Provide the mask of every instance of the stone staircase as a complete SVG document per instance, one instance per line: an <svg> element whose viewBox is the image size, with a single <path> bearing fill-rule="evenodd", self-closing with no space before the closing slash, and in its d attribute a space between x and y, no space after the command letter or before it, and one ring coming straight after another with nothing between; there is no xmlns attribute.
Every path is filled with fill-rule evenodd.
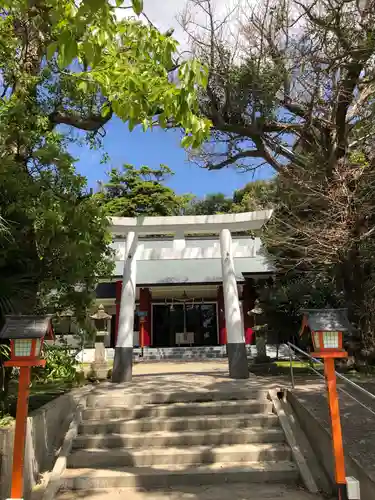
<svg viewBox="0 0 375 500"><path fill-rule="evenodd" d="M68 466L62 478L62 487L66 490L88 490L131 487L149 489L188 485L217 484L246 482L260 483L264 482L295 483L298 479L298 469L292 461L291 450L287 445L277 417L272 411L272 405L267 399L265 391L246 390L236 391L191 391L142 393L130 394L116 392L106 395L89 395L78 435L74 442L72 452L68 458Z"/></svg>

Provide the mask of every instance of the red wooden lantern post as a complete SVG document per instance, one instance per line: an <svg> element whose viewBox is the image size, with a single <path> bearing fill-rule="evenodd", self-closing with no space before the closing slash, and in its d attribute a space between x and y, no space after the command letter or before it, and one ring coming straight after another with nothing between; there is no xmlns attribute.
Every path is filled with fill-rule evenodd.
<svg viewBox="0 0 375 500"><path fill-rule="evenodd" d="M32 366L45 366L46 361L41 359L41 355L44 338L47 336L52 337L51 316L42 317L36 316L18 316L6 316L5 324L0 334L0 339L10 339L11 355L9 360L4 363L4 367L20 367L16 417L13 456L11 498L20 500L23 496L24 459L29 392L30 392L31 370Z"/></svg>
<svg viewBox="0 0 375 500"><path fill-rule="evenodd" d="M347 331L351 328L346 315L346 310L342 309L334 310L309 310L303 311L304 315L301 333L307 328L310 330L314 348L314 352L310 354L316 358L322 358L324 361L324 368L331 422L332 440L335 470L335 479L337 487L337 496L338 500L347 500L347 484L345 470L345 464L340 416L336 382L335 358L345 358L349 355L343 348L343 331Z"/></svg>

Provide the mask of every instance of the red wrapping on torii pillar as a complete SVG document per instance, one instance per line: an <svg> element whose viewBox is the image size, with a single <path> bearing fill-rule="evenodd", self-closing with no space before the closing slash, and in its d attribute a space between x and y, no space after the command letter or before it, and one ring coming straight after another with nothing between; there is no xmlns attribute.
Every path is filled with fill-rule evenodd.
<svg viewBox="0 0 375 500"><path fill-rule="evenodd" d="M150 346L151 342L151 293L149 288L140 288L140 299L139 310L143 312L147 312L144 322L144 346ZM116 312L115 335L115 345L116 347L118 333L119 321L120 307L121 301L122 281L120 280L116 282Z"/></svg>

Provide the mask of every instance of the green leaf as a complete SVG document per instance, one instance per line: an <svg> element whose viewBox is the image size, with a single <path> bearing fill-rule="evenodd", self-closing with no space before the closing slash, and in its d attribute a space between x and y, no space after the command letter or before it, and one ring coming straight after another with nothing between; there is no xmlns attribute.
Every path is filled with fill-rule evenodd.
<svg viewBox="0 0 375 500"><path fill-rule="evenodd" d="M193 115L191 118L191 126L193 134L196 134L200 129L200 125L201 125L197 117Z"/></svg>
<svg viewBox="0 0 375 500"><path fill-rule="evenodd" d="M129 131L132 132L137 124L136 120L135 120L131 118L129 120L128 128L129 126Z"/></svg>
<svg viewBox="0 0 375 500"><path fill-rule="evenodd" d="M187 148L191 147L194 141L194 137L190 135L188 136L186 136L182 139L181 144L182 147Z"/></svg>
<svg viewBox="0 0 375 500"><path fill-rule="evenodd" d="M159 123L162 128L166 128L167 124L167 121L165 113L161 113L159 116Z"/></svg>
<svg viewBox="0 0 375 500"><path fill-rule="evenodd" d="M65 56L68 64L77 56L78 50L77 43L75 39L71 38L69 42L65 47Z"/></svg>
<svg viewBox="0 0 375 500"><path fill-rule="evenodd" d="M200 72L200 83L204 89L205 88L206 88L208 84L208 69L204 67L201 67Z"/></svg>
<svg viewBox="0 0 375 500"><path fill-rule="evenodd" d="M83 92L87 92L88 88L88 82L85 80L81 80L78 84L77 86L79 90L82 90Z"/></svg>
<svg viewBox="0 0 375 500"><path fill-rule="evenodd" d="M111 107L109 103L105 103L102 108L101 113L101 115L104 119L111 111Z"/></svg>
<svg viewBox="0 0 375 500"><path fill-rule="evenodd" d="M121 117L122 113L122 109L119 103L115 100L116 101L112 101L112 108L114 112L117 116Z"/></svg>
<svg viewBox="0 0 375 500"><path fill-rule="evenodd" d="M142 13L143 9L143 0L132 0L132 5L134 10L137 15L139 15Z"/></svg>
<svg viewBox="0 0 375 500"><path fill-rule="evenodd" d="M51 60L54 55L56 51L58 46L57 42L52 42L47 48L46 54L47 56L47 60Z"/></svg>
<svg viewBox="0 0 375 500"><path fill-rule="evenodd" d="M95 50L93 46L89 41L86 41L82 43L81 47L83 50L84 54L86 58L89 63L93 63L92 62L95 56Z"/></svg>
<svg viewBox="0 0 375 500"><path fill-rule="evenodd" d="M71 34L65 32L61 38L60 42L60 46L58 60L59 67L62 68L68 66L77 55L78 49L77 43L75 39L71 37Z"/></svg>

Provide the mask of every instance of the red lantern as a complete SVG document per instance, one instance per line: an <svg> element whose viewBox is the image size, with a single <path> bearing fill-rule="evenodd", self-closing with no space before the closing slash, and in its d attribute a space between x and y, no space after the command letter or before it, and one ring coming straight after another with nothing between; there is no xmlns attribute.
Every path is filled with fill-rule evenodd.
<svg viewBox="0 0 375 500"><path fill-rule="evenodd" d="M305 310L300 332L302 335L307 328L311 334L312 340L315 352L310 354L317 358L324 358L324 370L326 382L329 410L331 420L332 440L335 469L335 479L337 487L337 499L342 500L347 498L346 484L345 463L343 445L342 434L336 383L335 358L344 358L349 355L343 348L343 331L350 331L351 327L345 309L320 309L318 310Z"/></svg>
<svg viewBox="0 0 375 500"><path fill-rule="evenodd" d="M41 359L42 349L45 337L49 339L53 338L53 332L51 324L51 316L42 317L36 316L6 316L6 320L1 337L10 339L11 354L10 359L4 363L4 366L22 367L29 366L45 366L45 360Z"/></svg>
<svg viewBox="0 0 375 500"><path fill-rule="evenodd" d="M13 316L6 316L4 325L0 333L0 339L9 339L11 347L11 355L10 359L4 363L4 366L15 367L19 367L19 379L13 455L11 498L16 499L23 498L23 489L24 455L26 435L26 426L28 411L28 401L30 389L31 375L31 366L45 366L45 361L41 357L43 343L45 336L53 337L53 334L50 315L44 317L15 315Z"/></svg>
<svg viewBox="0 0 375 500"><path fill-rule="evenodd" d="M328 354L330 358L331 357L347 357L347 353L343 348L343 331L312 331L311 334L316 357L326 357L324 355Z"/></svg>
<svg viewBox="0 0 375 500"><path fill-rule="evenodd" d="M319 358L343 358L348 356L347 352L343 349L343 331L350 331L350 324L347 317L345 309L320 309L316 310L307 310L303 311L304 315L301 330L301 335L307 328L310 332L314 349L313 356Z"/></svg>

